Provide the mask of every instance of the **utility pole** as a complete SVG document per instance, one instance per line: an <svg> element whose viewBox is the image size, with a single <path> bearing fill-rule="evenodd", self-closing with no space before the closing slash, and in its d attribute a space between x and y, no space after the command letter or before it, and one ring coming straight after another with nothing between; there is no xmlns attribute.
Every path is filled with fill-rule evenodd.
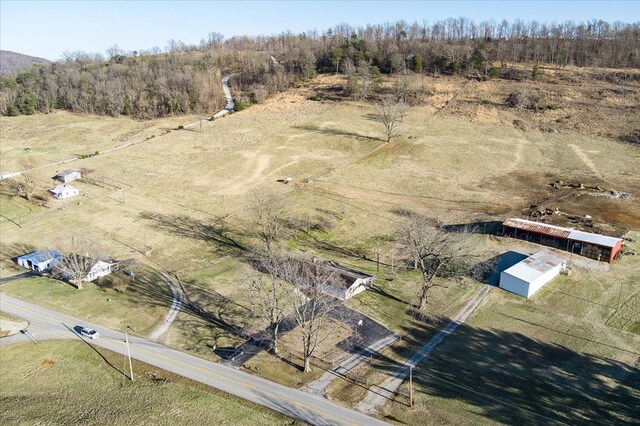
<svg viewBox="0 0 640 426"><path fill-rule="evenodd" d="M379 271L380 253L379 250L379 239L377 236L376 241L376 248L377 254L376 265L376 269L378 273Z"/></svg>
<svg viewBox="0 0 640 426"><path fill-rule="evenodd" d="M621 294L623 281L621 279L620 281L620 285L618 297L616 311L619 309L620 305Z"/></svg>
<svg viewBox="0 0 640 426"><path fill-rule="evenodd" d="M394 274L394 254L392 249L391 254L391 273Z"/></svg>
<svg viewBox="0 0 640 426"><path fill-rule="evenodd" d="M412 374L413 366L410 365L409 367L410 371L409 378L409 388L410 396L409 394L410 403L410 407L413 408L414 399L413 397L413 393Z"/></svg>
<svg viewBox="0 0 640 426"><path fill-rule="evenodd" d="M127 349L127 354L129 362L130 372L130 378L133 383L134 380L133 371L132 367L132 363L131 359L130 352L128 337L128 333L125 332L125 338Z"/></svg>

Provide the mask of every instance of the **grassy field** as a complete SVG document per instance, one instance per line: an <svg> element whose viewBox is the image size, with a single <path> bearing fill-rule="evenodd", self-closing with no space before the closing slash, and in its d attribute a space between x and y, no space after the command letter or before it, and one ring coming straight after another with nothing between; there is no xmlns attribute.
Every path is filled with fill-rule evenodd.
<svg viewBox="0 0 640 426"><path fill-rule="evenodd" d="M506 119L530 120L525 132L502 120L502 107L494 107L494 120L486 110L502 96L506 86L473 84L474 89L447 79L428 81L435 91L433 102L412 108L401 128L402 135L384 145L382 126L371 119L374 109L370 104L308 100L316 89L335 84L336 77L321 77L303 87L280 94L264 103L192 130L176 131L134 146L64 165L94 171L77 184L81 196L36 207L5 192L0 195L0 228L3 276L8 275L12 258L32 249L54 247L74 233L102 241L113 259L135 258L149 268L177 272L188 292L209 316L184 311L163 341L167 344L215 360L210 344L233 346L239 342L226 325L249 326L246 292L242 282L250 249L257 244L247 206L253 190L267 188L284 195L288 202L287 219L311 230L291 232L285 246L303 253L329 259L376 275L376 289L358 296L350 305L408 337L384 354L392 362L400 362L438 330L480 286L470 281L435 292L428 311L432 321L417 320L408 304L414 301L413 289L420 278L413 271L398 271L391 238L403 210L414 210L446 224L499 221L519 215L532 204L593 216L596 229L619 234L640 229L640 182L636 174L640 148L585 129L572 130L563 125L557 132L540 131L540 125L557 121L556 110L551 113L520 112ZM465 354L464 345L474 333L499 333L492 337L505 352L521 335L542 345L561 345L581 360L600 355L626 366L634 366L627 352L596 352L598 346L573 343L603 335L607 345L626 348L637 342L638 325L637 260L626 258L604 273L577 268L573 276L560 279L530 302L494 292L485 306L451 342L442 346ZM39 154L44 161L91 148L98 149L190 121L184 118L141 123L121 119L56 114L0 120L3 155L9 168L23 156ZM27 279L3 284L2 291L118 328L133 322L147 333L171 304L166 284L149 273L145 281L123 293L97 286L79 292L63 284ZM295 372L264 353L255 359L254 371L296 386L303 382ZM430 409L430 419L457 422L447 412L450 395L433 391L425 381L419 406ZM592 197L577 191L549 187L556 179L631 193L631 201ZM487 259L511 249L532 251L535 247L474 234L473 243L478 253ZM331 396L351 404L365 391L336 381ZM533 325L575 328L576 319L586 319L578 340ZM51 167L35 171L41 192L55 185L50 179L59 168ZM492 417L479 400L455 401L480 416ZM415 422L424 413L391 407L390 415ZM386 374L364 365L358 372L374 384ZM630 114L626 122L616 121L614 133L640 124L636 115ZM620 107L621 117L638 107L634 97ZM509 355L478 351L501 362L514 362ZM496 393L519 403L522 395L500 393L496 383ZM375 263L377 242L383 267L378 273ZM607 97L606 111L615 111L617 100ZM479 113L470 118L465 110L477 104ZM276 182L290 175L294 181L287 185ZM551 402L546 409L553 416L558 407ZM65 138L66 129L85 129ZM620 281L624 282L619 307L617 300ZM443 374L454 367L438 365ZM554 355L541 349L541 359ZM543 391L532 389L530 395L541 395ZM469 96L483 97L473 104ZM530 383L539 383L535 373Z"/></svg>
<svg viewBox="0 0 640 426"><path fill-rule="evenodd" d="M25 156L31 156L37 166L64 160L77 156L91 154L129 142L145 139L154 135L159 136L181 124L189 124L200 117L174 117L145 122L128 119L108 117L88 117L84 120L79 120L77 115L62 111L57 111L49 114L39 114L31 116L0 117L0 126L2 130L2 139L11 143L3 143L0 149L0 174L23 170L18 161Z"/></svg>
<svg viewBox="0 0 640 426"><path fill-rule="evenodd" d="M596 272L577 267L571 276L557 278L529 300L497 289L493 291L476 314L434 351L427 363L417 369L414 378L416 389L416 408L407 408L408 387L403 385L398 402L387 404L383 412L390 417L409 424L426 419L428 424L468 422L478 422L478 416L485 416L481 423L496 421L502 423L545 423L552 419L571 424L587 423L595 418L604 423L618 424L631 423L637 418L637 407L640 402L640 371L638 362L640 355L640 335L637 330L638 310L634 309L640 302L640 283L637 279L640 263L637 258L627 257L605 272Z"/></svg>
<svg viewBox="0 0 640 426"><path fill-rule="evenodd" d="M123 367L123 357L103 349L99 351L113 367L108 364L95 352L82 342L43 342L38 345L16 345L0 347L0 373L4 379L0 389L0 421L4 424L79 424L90 425L123 424L158 425L231 424L290 425L292 420L275 412L200 384L137 361L133 362L135 382L123 381L123 376L119 369Z"/></svg>
<svg viewBox="0 0 640 426"><path fill-rule="evenodd" d="M128 285L124 293L117 290L111 283L116 278L123 278L130 281L121 271L108 278L89 283L85 283L82 290L78 290L72 285L56 280L38 277L20 279L2 284L2 291L24 300L115 329L125 331L129 325L139 333L145 334L151 331L159 321L163 319L171 302L171 293L165 283L151 270L143 269L138 272L135 282Z"/></svg>

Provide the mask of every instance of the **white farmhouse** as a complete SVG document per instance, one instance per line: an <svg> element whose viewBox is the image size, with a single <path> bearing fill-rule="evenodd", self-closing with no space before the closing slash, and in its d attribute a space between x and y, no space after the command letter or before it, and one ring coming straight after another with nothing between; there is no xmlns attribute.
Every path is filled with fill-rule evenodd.
<svg viewBox="0 0 640 426"><path fill-rule="evenodd" d="M531 296L554 278L559 275L561 271L566 265L566 260L548 249L544 249L537 252L513 266L501 272L499 287L527 298Z"/></svg>
<svg viewBox="0 0 640 426"><path fill-rule="evenodd" d="M373 277L358 271L341 266L334 262L327 262L328 269L332 272L332 278L324 288L324 292L333 296L341 300L347 300L371 287L373 283Z"/></svg>
<svg viewBox="0 0 640 426"><path fill-rule="evenodd" d="M63 184L65 185L59 185L49 191L52 193L53 197L60 200L72 197L78 195L79 193L78 189L69 185Z"/></svg>
<svg viewBox="0 0 640 426"><path fill-rule="evenodd" d="M91 282L95 280L100 277L108 275L112 272L111 268L111 264L101 260L98 260L90 270L86 277L84 281Z"/></svg>

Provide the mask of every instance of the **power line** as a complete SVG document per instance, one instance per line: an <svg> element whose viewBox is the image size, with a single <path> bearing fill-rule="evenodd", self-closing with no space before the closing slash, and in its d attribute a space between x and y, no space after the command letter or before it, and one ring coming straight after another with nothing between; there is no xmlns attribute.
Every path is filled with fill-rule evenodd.
<svg viewBox="0 0 640 426"><path fill-rule="evenodd" d="M427 372L418 371L414 371L413 375L423 375L443 382L466 391L494 401L507 406L518 409L531 414L551 421L557 423L564 425L569 426L568 424L560 420L551 418L542 414L535 412L525 408L483 393L470 388L463 385L458 384L446 379L437 376Z"/></svg>
<svg viewBox="0 0 640 426"><path fill-rule="evenodd" d="M568 424L560 420L551 418L542 414L532 411L528 409L508 402L487 394L480 392L468 387L440 377L430 373L413 368L412 375L426 376L443 382L466 391L494 401L500 404L511 407L554 422L568 426ZM378 362L374 363L369 363L369 366L376 367L396 367L400 362Z"/></svg>

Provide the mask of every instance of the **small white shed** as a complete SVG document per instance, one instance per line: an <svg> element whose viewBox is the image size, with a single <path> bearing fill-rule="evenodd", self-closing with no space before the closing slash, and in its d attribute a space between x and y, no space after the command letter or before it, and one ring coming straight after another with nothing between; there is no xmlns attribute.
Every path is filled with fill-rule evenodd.
<svg viewBox="0 0 640 426"><path fill-rule="evenodd" d="M56 179L64 183L67 183L81 178L81 173L77 171L71 170L66 170L62 172L55 176L55 180Z"/></svg>
<svg viewBox="0 0 640 426"><path fill-rule="evenodd" d="M54 188L50 190L54 198L61 200L75 196L79 194L78 189L69 185L59 185Z"/></svg>
<svg viewBox="0 0 640 426"><path fill-rule="evenodd" d="M566 260L548 249L544 249L537 252L501 273L499 287L527 298L531 296L554 278L559 275L561 271L566 265Z"/></svg>

